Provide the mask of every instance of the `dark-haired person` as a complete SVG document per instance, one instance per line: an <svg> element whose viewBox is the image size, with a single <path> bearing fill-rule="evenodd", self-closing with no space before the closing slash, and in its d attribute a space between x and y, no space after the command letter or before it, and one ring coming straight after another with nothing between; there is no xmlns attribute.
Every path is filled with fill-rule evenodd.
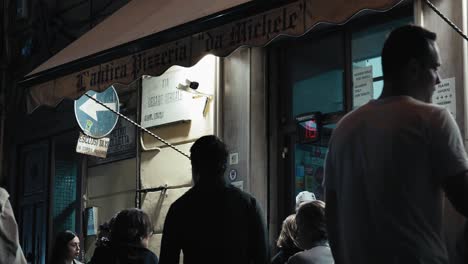
<svg viewBox="0 0 468 264"><path fill-rule="evenodd" d="M51 258L49 264L80 264L82 263L75 258L79 257L80 251L80 241L77 235L71 231L67 230L65 231L59 232L56 236Z"/></svg>
<svg viewBox="0 0 468 264"><path fill-rule="evenodd" d="M266 231L260 207L255 198L244 192L226 183L224 177L228 152L224 143L218 138L214 136L205 136L198 139L191 148L192 175L194 186L171 205L165 221L162 239L160 259L161 264L179 264L179 256L182 250L184 263L201 263L246 264L250 263L261 264L268 263Z"/></svg>
<svg viewBox="0 0 468 264"><path fill-rule="evenodd" d="M149 216L142 210L135 208L121 210L115 217L111 225L110 240L107 244L97 248L92 258L90 263L95 264L124 264L158 264L158 258L153 252L148 249L149 240L153 233L152 225Z"/></svg>
<svg viewBox="0 0 468 264"><path fill-rule="evenodd" d="M106 254L106 252L108 252L111 245L110 242L110 237L112 226L115 221L117 214L104 223L99 226L97 237L96 239L94 253L90 261L90 263L97 263L97 260L105 258L106 257L100 257Z"/></svg>
<svg viewBox="0 0 468 264"><path fill-rule="evenodd" d="M287 264L334 264L333 257L329 246L325 217L325 202L318 200L305 203L300 206L296 215L297 232L296 239L299 248L303 249L304 251L299 252L289 258Z"/></svg>
<svg viewBox="0 0 468 264"><path fill-rule="evenodd" d="M381 98L373 100L348 114L339 122L331 137L325 166L326 214L330 244L337 264L371 264L416 263L449 264L448 256L443 235L443 201L444 193L460 213L468 217L468 161L459 129L454 119L446 109L430 103L436 85L440 82L438 70L441 64L435 33L418 26L408 25L392 31L384 44L382 55L384 86Z"/></svg>

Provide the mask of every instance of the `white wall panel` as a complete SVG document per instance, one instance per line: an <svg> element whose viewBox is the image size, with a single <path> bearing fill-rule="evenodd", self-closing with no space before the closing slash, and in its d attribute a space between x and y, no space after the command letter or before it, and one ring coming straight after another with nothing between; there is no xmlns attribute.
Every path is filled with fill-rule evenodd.
<svg viewBox="0 0 468 264"><path fill-rule="evenodd" d="M161 152L153 151L142 152L141 157L141 172L142 188L149 188L163 186L167 184L169 186L190 185L192 180L191 173L191 164L189 159L169 147L161 148ZM176 145L179 149L188 154L193 143L187 143L189 144Z"/></svg>
<svg viewBox="0 0 468 264"><path fill-rule="evenodd" d="M144 195L142 205L142 209L149 214L155 231L157 233L162 233L163 229L164 221L170 206L175 201L187 191L191 188L178 188L176 189L169 189L165 191L159 192L154 192Z"/></svg>

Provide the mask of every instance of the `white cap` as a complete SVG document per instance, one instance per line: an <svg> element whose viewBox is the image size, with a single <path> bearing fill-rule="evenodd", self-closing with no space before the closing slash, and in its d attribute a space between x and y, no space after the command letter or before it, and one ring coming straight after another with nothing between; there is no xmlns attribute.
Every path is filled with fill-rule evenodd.
<svg viewBox="0 0 468 264"><path fill-rule="evenodd" d="M307 191L301 191L296 197L296 211L302 203L314 201L316 200L315 194L311 192Z"/></svg>

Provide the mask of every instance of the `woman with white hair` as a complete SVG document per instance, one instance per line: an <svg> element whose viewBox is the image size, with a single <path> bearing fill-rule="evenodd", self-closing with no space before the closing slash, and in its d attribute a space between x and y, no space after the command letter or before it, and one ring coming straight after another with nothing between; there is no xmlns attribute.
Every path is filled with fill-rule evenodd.
<svg viewBox="0 0 468 264"><path fill-rule="evenodd" d="M302 250L298 248L296 240L297 227L295 219L295 214L291 214L283 221L282 228L279 236L277 242L277 247L279 248L279 252L272 258L271 264L285 264L291 256Z"/></svg>

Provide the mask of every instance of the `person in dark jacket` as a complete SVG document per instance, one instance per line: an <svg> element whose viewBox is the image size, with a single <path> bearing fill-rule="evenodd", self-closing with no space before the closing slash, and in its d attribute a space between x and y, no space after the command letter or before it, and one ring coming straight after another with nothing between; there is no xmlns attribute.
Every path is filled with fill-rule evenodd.
<svg viewBox="0 0 468 264"><path fill-rule="evenodd" d="M158 258L153 252L148 249L149 240L153 233L152 230L152 225L149 217L144 211L134 208L126 209L118 213L111 227L110 240L107 245L103 245L97 248L96 249L90 263L93 264L99 264L104 263L109 264L113 264L117 263L122 264L158 264Z"/></svg>
<svg viewBox="0 0 468 264"><path fill-rule="evenodd" d="M264 219L259 205L254 197L226 183L224 177L228 152L224 143L218 138L214 136L204 136L197 140L191 148L192 175L194 184L192 188L172 204L166 217L163 232L160 259L160 264L178 264L181 251L183 252L183 260L185 264L199 263L247 264L251 263L260 264L268 263L268 246Z"/></svg>
<svg viewBox="0 0 468 264"><path fill-rule="evenodd" d="M296 214L291 214L283 221L282 228L279 236L277 242L277 247L279 248L279 252L272 258L271 264L285 264L291 256L300 251L302 251L297 245L296 237L297 233L297 226L295 218Z"/></svg>

